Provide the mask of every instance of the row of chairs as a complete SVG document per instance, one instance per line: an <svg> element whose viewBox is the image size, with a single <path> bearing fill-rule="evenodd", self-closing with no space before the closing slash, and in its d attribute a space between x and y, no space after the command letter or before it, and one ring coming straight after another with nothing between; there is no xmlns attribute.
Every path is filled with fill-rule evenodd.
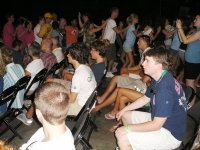
<svg viewBox="0 0 200 150"><path fill-rule="evenodd" d="M90 144L89 141L91 135L93 130L97 132L98 131L93 119L92 118L91 110L96 103L96 100L97 92L100 88L102 84L102 81L101 81L94 90L91 94L87 101L80 111L77 116L72 116L74 115L67 116L66 123L67 126L71 129L73 137L74 137L74 143L76 147L79 143L84 147L82 148L85 150L89 150L93 148ZM89 129L89 131L87 135L87 138L85 138L85 133L87 129ZM88 128L89 126L91 128Z"/></svg>
<svg viewBox="0 0 200 150"><path fill-rule="evenodd" d="M13 134L13 135L5 141L8 142L8 143L13 140L16 136L22 139L22 138L18 132L15 130L23 123L21 122L14 127L11 126L11 122L21 113L22 113L22 109L20 108L16 109L17 108L11 108L12 105L15 99L18 92L22 90L26 89L25 93L24 94L24 100L34 100L34 96L35 92L34 90L31 94L28 93L30 89L33 84L38 82L38 86L45 82L46 78L51 75L53 75L56 71L57 70L61 68L65 62L65 60L63 60L59 63L57 63L48 71L48 73L46 68L43 69L38 73L36 75L33 79L30 84L29 83L31 78L31 76L25 76L17 81L16 84L3 91L0 96L0 106L1 106L8 103L9 101L9 105L7 107L7 111L3 114L0 117L0 125L4 124L6 126L4 130L0 132L0 136L2 135L9 130L11 130ZM22 108L26 108L23 104L23 106ZM27 88L28 83L29 85L28 87Z"/></svg>

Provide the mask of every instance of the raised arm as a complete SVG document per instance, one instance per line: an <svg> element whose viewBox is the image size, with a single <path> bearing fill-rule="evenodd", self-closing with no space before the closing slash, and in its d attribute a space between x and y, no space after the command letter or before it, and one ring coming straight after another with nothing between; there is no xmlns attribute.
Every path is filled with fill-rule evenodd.
<svg viewBox="0 0 200 150"><path fill-rule="evenodd" d="M84 25L81 20L81 13L79 11L78 16L78 20L80 28L83 28L84 26Z"/></svg>
<svg viewBox="0 0 200 150"><path fill-rule="evenodd" d="M182 24L180 20L177 20L176 23L179 35L182 40L183 43L186 44L191 43L199 39L200 39L200 31L196 32L197 33L190 35L192 36L187 37L184 33L183 29L182 28Z"/></svg>
<svg viewBox="0 0 200 150"><path fill-rule="evenodd" d="M91 34L97 32L103 29L106 25L109 19L110 21L110 19L109 17L102 25L92 29L88 32Z"/></svg>

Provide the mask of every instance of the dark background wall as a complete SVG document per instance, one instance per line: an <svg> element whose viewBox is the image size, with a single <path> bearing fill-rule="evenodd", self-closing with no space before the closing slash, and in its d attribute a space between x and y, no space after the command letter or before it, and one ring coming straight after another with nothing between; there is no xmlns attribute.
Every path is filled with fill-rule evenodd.
<svg viewBox="0 0 200 150"><path fill-rule="evenodd" d="M199 0L47 0L0 0L0 7L1 5L0 14L0 26L4 26L3 25L6 21L4 16L6 12L13 12L16 18L15 23L16 25L19 16L23 16L31 20L37 20L38 16L42 15L46 12L56 12L59 18L64 16L67 20L71 17L77 17L78 11L84 12L88 12L93 20L100 23L101 17L109 17L109 10L112 6L116 6L120 9L120 14L118 19L126 19L126 17L132 13L137 13L139 16L141 18L148 15L151 16L165 15L172 16L178 16L179 12L181 6L185 6L189 8L189 13L192 14L199 12Z"/></svg>

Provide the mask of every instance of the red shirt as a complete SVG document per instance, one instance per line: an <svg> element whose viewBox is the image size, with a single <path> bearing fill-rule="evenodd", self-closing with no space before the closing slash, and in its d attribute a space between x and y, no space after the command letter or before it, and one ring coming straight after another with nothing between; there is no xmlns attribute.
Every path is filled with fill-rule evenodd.
<svg viewBox="0 0 200 150"><path fill-rule="evenodd" d="M76 35L72 34L75 33L72 31L76 31L74 30L78 31L78 28L77 27L67 26L65 30L66 30L66 44L72 44L77 42L77 38Z"/></svg>
<svg viewBox="0 0 200 150"><path fill-rule="evenodd" d="M14 40L14 39L13 35L12 35L14 31L14 29L13 25L8 22L4 25L3 32L3 41L5 46L11 46L12 48L12 44Z"/></svg>

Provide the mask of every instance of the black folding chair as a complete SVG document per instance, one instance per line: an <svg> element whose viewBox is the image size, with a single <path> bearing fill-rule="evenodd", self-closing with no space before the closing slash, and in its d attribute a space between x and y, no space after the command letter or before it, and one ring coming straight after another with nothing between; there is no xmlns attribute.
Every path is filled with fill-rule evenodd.
<svg viewBox="0 0 200 150"><path fill-rule="evenodd" d="M189 86L188 86L184 88L183 89L185 93L185 95L187 102L187 106L190 107L190 104L193 99L195 95L195 92L193 88Z"/></svg>
<svg viewBox="0 0 200 150"><path fill-rule="evenodd" d="M22 138L16 130L22 123L23 122L21 122L14 127L11 126L11 122L21 113L21 109L19 109L11 108L12 105L14 101L17 94L18 90L16 90L16 86L15 85L8 88L9 89L4 90L0 96L0 106L1 106L9 102L10 102L7 108L7 110L0 118L0 124L4 123L6 126L6 128L2 131L0 132L0 136L2 136L6 131L11 130L13 134L13 136L11 136L8 140L7 138L7 142L8 142L12 141L17 135L21 140Z"/></svg>
<svg viewBox="0 0 200 150"><path fill-rule="evenodd" d="M193 129L194 133L193 136L187 141L188 142L184 144L184 141L182 142L183 148L182 150L186 150L189 149L187 150L191 149L191 148L193 145L193 143L198 133L198 131L200 123L200 112L199 114L200 106L200 102L198 102L190 108L187 113L188 118L188 120L189 118L191 123L193 120L194 126L194 131Z"/></svg>
<svg viewBox="0 0 200 150"><path fill-rule="evenodd" d="M72 130L72 134L74 138L74 143L76 147L79 143L83 146L83 149L87 149L88 150L93 148L89 143L89 141L84 138L85 133L87 129L91 119L90 113L87 111L85 111L82 115L74 124L75 124L72 129L71 132ZM70 124L67 124L67 126L70 126Z"/></svg>
<svg viewBox="0 0 200 150"><path fill-rule="evenodd" d="M47 77L49 77L51 75L55 74L56 70L59 69L59 64L57 63L55 63L52 67L46 74L44 77L40 82L40 84L44 83Z"/></svg>
<svg viewBox="0 0 200 150"><path fill-rule="evenodd" d="M34 98L35 91L34 90L31 94L27 95L30 89L33 84L38 82L40 84L42 83L39 81L43 80L43 79L45 76L47 72L47 69L45 68L43 69L38 73L37 73L29 85L24 94L24 99L27 100L32 100L33 102Z"/></svg>
<svg viewBox="0 0 200 150"><path fill-rule="evenodd" d="M31 76L25 76L23 77L17 81L16 85L15 83L16 89L18 91L23 90L24 88L24 91L27 86L31 78Z"/></svg>

